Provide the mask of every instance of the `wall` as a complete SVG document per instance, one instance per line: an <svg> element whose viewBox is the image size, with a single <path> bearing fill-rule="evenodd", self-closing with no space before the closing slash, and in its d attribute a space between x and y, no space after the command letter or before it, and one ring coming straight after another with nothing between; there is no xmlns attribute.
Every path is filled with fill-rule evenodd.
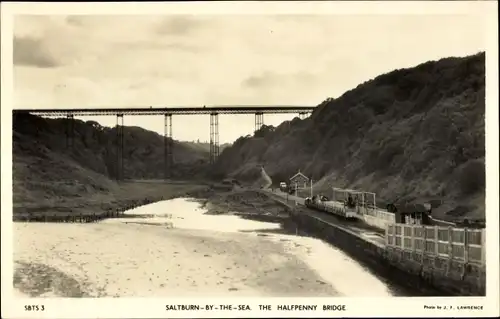
<svg viewBox="0 0 500 319"><path fill-rule="evenodd" d="M444 287L458 295L464 295L471 292L475 295L484 295L486 278L485 264L485 230L434 226L416 225L395 224L388 226L386 234L386 257L389 263L401 268L410 269L414 272L420 272L422 276L437 286Z"/></svg>
<svg viewBox="0 0 500 319"><path fill-rule="evenodd" d="M314 235L337 247L383 276L397 282L422 291L427 291L426 295L439 295L476 296L485 294L485 282L484 269L473 264L466 264L457 260L450 261L446 258L416 253L412 254L394 245L388 246L363 238L347 228L325 222L298 209L291 212L291 217L299 229Z"/></svg>
<svg viewBox="0 0 500 319"><path fill-rule="evenodd" d="M294 188L295 188L295 184L297 184L297 188L306 188L310 185L308 185L309 181L308 179L300 175L290 179L290 186Z"/></svg>
<svg viewBox="0 0 500 319"><path fill-rule="evenodd" d="M395 221L395 215L392 213L382 211L378 210L374 210L368 209L365 214L362 215L361 219L367 224L374 227L381 229L385 231L387 229L388 225L393 224Z"/></svg>
<svg viewBox="0 0 500 319"><path fill-rule="evenodd" d="M319 219L304 213L300 213L298 209L291 212L291 218L297 225L299 229L316 236L336 246L355 258L369 264L375 265L379 263L380 256L384 254L383 252L385 248L384 246L376 243L367 241L348 229L333 226Z"/></svg>

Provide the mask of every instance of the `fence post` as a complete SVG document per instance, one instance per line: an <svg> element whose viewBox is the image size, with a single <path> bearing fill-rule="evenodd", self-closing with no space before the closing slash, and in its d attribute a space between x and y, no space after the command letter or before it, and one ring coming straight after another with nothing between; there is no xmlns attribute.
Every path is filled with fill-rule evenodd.
<svg viewBox="0 0 500 319"><path fill-rule="evenodd" d="M389 246L389 231L390 225L387 225L385 229L385 243L386 247Z"/></svg>
<svg viewBox="0 0 500 319"><path fill-rule="evenodd" d="M427 239L426 226L424 225L421 226L422 232L423 247L422 254L423 256L427 254Z"/></svg>
<svg viewBox="0 0 500 319"><path fill-rule="evenodd" d="M469 252L468 235L468 228L464 228L463 232L464 236L463 248L464 250L464 264L468 264L469 260Z"/></svg>
<svg viewBox="0 0 500 319"><path fill-rule="evenodd" d="M438 226L434 226L434 244L435 246L434 253L436 257L439 255L439 228Z"/></svg>
<svg viewBox="0 0 500 319"><path fill-rule="evenodd" d="M485 256L486 252L485 241L485 229L482 229L480 233L481 235L481 262L482 266L485 266Z"/></svg>
<svg viewBox="0 0 500 319"><path fill-rule="evenodd" d="M400 235L401 241L401 250L403 250L404 252L405 246L405 230L406 226L407 225L404 224L400 225L401 229L400 227L401 231Z"/></svg>
<svg viewBox="0 0 500 319"><path fill-rule="evenodd" d="M393 246L394 244L394 224L391 225L389 224L386 229L386 245L388 246ZM389 237L392 236L393 240L393 241L392 245L389 244Z"/></svg>
<svg viewBox="0 0 500 319"><path fill-rule="evenodd" d="M415 231L416 227L413 225L412 224L411 231L411 242L413 254L417 253L416 252L415 237ZM415 258L414 256L413 258Z"/></svg>
<svg viewBox="0 0 500 319"><path fill-rule="evenodd" d="M454 227L450 226L448 228L448 237L449 235L448 242L448 259L451 261L453 258L453 228Z"/></svg>

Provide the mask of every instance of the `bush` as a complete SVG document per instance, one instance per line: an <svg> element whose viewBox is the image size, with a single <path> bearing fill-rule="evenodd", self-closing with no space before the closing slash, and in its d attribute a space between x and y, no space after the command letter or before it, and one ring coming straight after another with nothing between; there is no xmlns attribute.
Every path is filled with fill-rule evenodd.
<svg viewBox="0 0 500 319"><path fill-rule="evenodd" d="M483 162L479 160L471 160L466 163L462 168L460 176L460 188L463 195L471 195L475 193L480 191L484 191L485 187L485 166Z"/></svg>

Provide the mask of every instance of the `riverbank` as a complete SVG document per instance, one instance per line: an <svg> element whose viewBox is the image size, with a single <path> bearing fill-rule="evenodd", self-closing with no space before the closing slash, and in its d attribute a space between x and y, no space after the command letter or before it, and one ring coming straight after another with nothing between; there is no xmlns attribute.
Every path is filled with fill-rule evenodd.
<svg viewBox="0 0 500 319"><path fill-rule="evenodd" d="M247 219L266 222L277 223L282 223L289 217L290 209L284 204L261 192L242 188L235 188L230 191L220 192L221 191L201 192L198 194L202 203L202 207L207 210L206 214L219 215L235 215Z"/></svg>
<svg viewBox="0 0 500 319"><path fill-rule="evenodd" d="M198 194L204 193L209 189L209 185L190 181L138 181L125 181L116 185L112 191L93 192L84 196L78 196L74 194L66 196L61 195L48 199L40 198L38 202L34 200L26 203L14 202L14 207L13 220L19 220L24 218L28 215L35 217L47 214L64 216L71 215L84 215L102 214L109 211L115 212L150 203L184 196L197 198Z"/></svg>

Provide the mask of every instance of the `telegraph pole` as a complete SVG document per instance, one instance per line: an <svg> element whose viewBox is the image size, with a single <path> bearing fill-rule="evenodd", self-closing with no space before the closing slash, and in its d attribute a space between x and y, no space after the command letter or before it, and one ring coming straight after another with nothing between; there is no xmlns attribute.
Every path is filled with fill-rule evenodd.
<svg viewBox="0 0 500 319"><path fill-rule="evenodd" d="M310 184L310 196L312 200L313 194L313 181L311 177Z"/></svg>

